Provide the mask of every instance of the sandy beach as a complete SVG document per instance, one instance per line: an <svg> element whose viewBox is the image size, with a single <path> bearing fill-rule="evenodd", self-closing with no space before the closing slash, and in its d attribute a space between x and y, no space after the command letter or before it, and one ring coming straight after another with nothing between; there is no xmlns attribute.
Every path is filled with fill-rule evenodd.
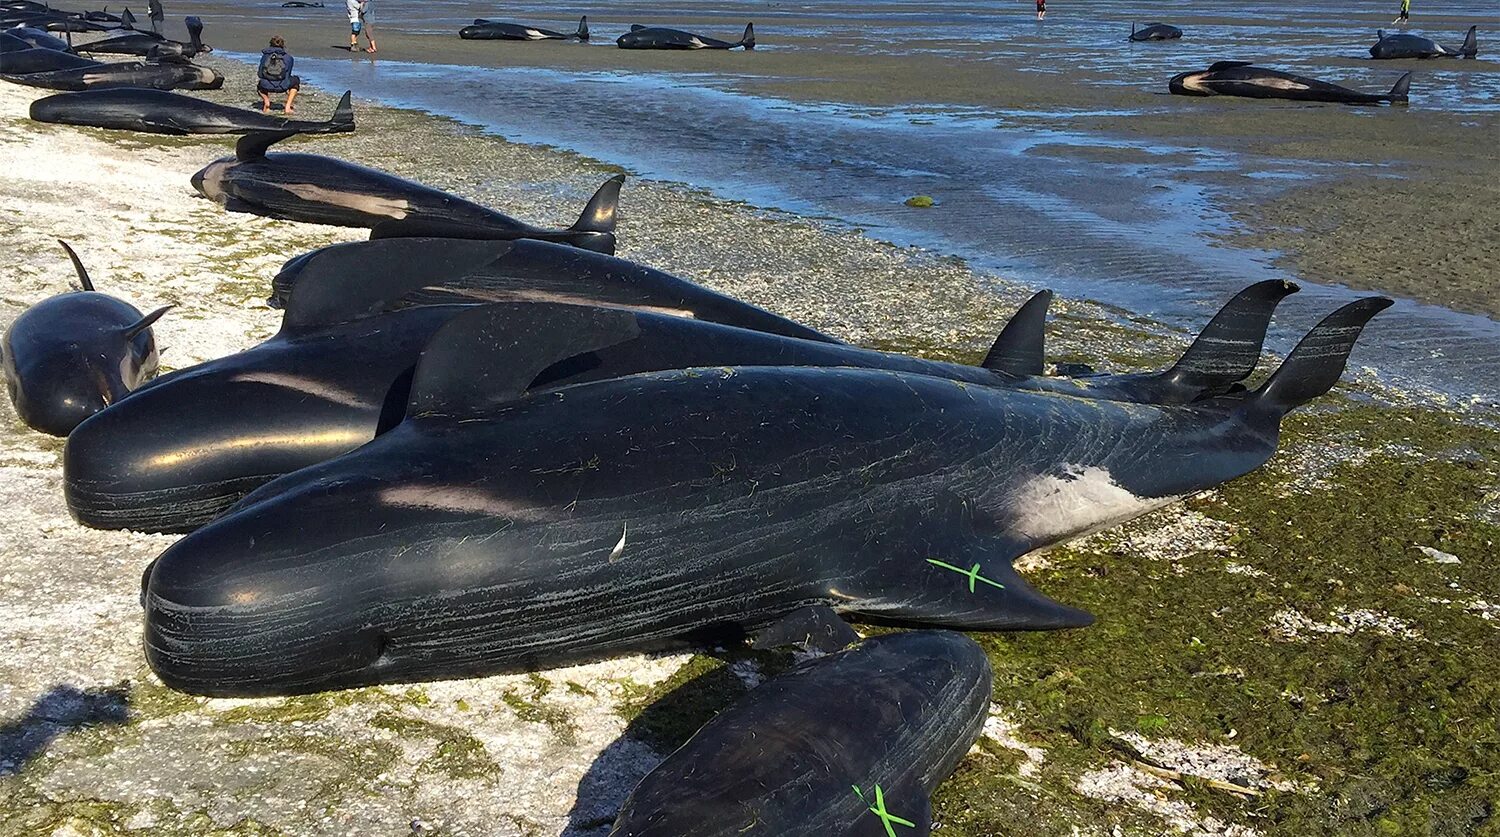
<svg viewBox="0 0 1500 837"><path fill-rule="evenodd" d="M1286 423L1279 455L1263 470L1193 500L1030 561L1024 572L1043 591L1100 617L1089 630L1030 635L977 635L996 667L995 694L984 736L933 800L942 835L1130 835L1483 834L1497 822L1500 588L1493 566L1500 537L1500 432L1484 398L1461 398L1371 365L1358 352L1341 388ZM602 837L632 785L715 711L793 661L786 655L739 652L629 658L528 674L265 700L209 700L170 692L149 673L141 652L140 573L172 537L87 530L70 520L61 497L61 442L29 430L0 406L0 649L0 834L432 834ZM226 140L165 138L31 123L25 110L43 91L0 86L6 218L0 229L12 276L0 300L0 323L73 281L56 238L75 245L99 287L144 308L178 304L156 329L166 370L239 351L275 333L280 317L262 302L283 260L364 233L230 214L192 193L188 176L232 147ZM1293 187L1247 187L1225 240L1275 248L1299 275L1493 313L1495 150L1471 138L1495 134L1495 112L1436 114L1428 123L1274 111L1270 116L1208 105L1184 145L1247 145L1266 171L1310 162L1386 160L1398 176L1341 173ZM843 221L757 207L688 184L632 177L620 214L620 255L677 273L860 344L973 362L1034 286L943 250L890 244ZM618 162L507 140L474 124L372 103L357 90L358 133L295 143L423 181L539 224L565 224ZM1161 367L1190 336L1178 318L1064 294L1055 305L1048 354L1114 369ZM797 56L791 49L756 54L762 77L743 81L786 96L880 97L884 106L932 98L933 90L896 86L923 56ZM1012 56L997 55L968 78L949 72L943 101L993 105L999 95L1070 110L1108 110L1139 93L1023 81ZM1140 150L1072 139L1075 130L1152 138L1172 131L1170 119L1068 116L1067 136L1037 154L1129 164ZM381 34L381 53L497 65L507 53L395 27ZM185 4L170 13L203 12L219 51L254 51L265 33L223 4ZM669 73L690 69L685 58L588 49L559 55ZM209 59L230 81L208 99L250 105L251 70L222 56ZM297 105L306 119L328 114L339 90L310 85ZM1310 122L1342 136L1338 144L1294 142ZM1314 317L1328 300L1308 291L1287 303ZM307 37L343 38L335 14ZM1204 318L1218 301L1190 300L1184 310ZM728 20L681 18L726 30Z"/></svg>

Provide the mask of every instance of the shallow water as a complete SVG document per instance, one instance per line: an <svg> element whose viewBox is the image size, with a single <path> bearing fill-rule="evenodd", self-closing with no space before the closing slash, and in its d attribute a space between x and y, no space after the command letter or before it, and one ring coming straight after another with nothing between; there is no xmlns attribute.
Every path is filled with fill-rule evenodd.
<svg viewBox="0 0 1500 837"><path fill-rule="evenodd" d="M1150 18L1179 22L1190 34L1181 42L1133 45L1125 40L1134 4L1090 4L1086 19L1070 4L1056 3L1045 24L1036 24L1022 6L944 1L939 3L801 4L718 3L711 15L683 1L610 6L607 19L590 18L594 44L498 44L495 50L612 50L617 21L669 22L730 39L753 16L763 47L751 56L704 56L704 72L495 67L299 56L297 70L317 84L486 126L509 139L571 149L646 177L691 183L728 198L844 222L889 240L957 254L1008 279L1112 303L1175 325L1193 325L1241 286L1289 271L1271 263L1276 254L1222 245L1216 237L1237 231L1223 208L1250 194L1340 173L1342 165L1251 155L1196 139L1126 138L1098 133L1092 120L1136 116L1171 119L1186 107L1213 115L1218 104L1165 96L1165 79L1175 72L1226 58L1248 58L1369 89L1384 89L1411 63L1360 60L1373 38L1364 16L1380 15L1389 3L1344 4L1346 11L1304 9L1291 21L1284 8L1244 18L1228 0L1152 4ZM796 91L794 78L773 89L736 72L770 50L944 55L968 61L1025 60L1022 69L1056 78L1055 85L1115 85L1130 92L1117 108L1049 100L996 109L936 101L888 108ZM1406 302L1379 318L1355 361L1462 398L1500 396L1500 325L1492 320ZM1421 119L1424 112L1474 113L1500 108L1500 72L1475 72L1489 61L1424 61L1409 109L1351 109L1348 119ZM434 0L419 5L388 0L377 9L383 27L447 33L476 16L502 16L474 4ZM1278 314L1277 347L1283 349L1324 311L1359 294L1335 287L1309 288ZM572 32L573 5L532 3L503 16ZM1458 44L1461 20L1494 21L1495 9L1471 0L1445 8L1440 42ZM1294 118L1307 104L1258 102L1274 118ZM923 211L902 205L907 196L935 195L939 206ZM1435 359L1465 357L1462 368Z"/></svg>

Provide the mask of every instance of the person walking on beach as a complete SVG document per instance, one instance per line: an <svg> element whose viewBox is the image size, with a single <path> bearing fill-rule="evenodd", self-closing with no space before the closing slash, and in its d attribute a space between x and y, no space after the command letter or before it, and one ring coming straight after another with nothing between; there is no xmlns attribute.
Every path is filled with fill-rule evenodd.
<svg viewBox="0 0 1500 837"><path fill-rule="evenodd" d="M362 31L367 39L368 45L365 51L372 54L377 52L377 47L367 20L368 16L370 0L346 0L346 7L351 25L350 52L358 50L358 37Z"/></svg>
<svg viewBox="0 0 1500 837"><path fill-rule="evenodd" d="M1409 18L1410 0L1402 0L1398 16L1392 23L1395 25L1405 25L1409 23Z"/></svg>
<svg viewBox="0 0 1500 837"><path fill-rule="evenodd" d="M1046 13L1046 0L1036 0L1037 20L1044 20Z"/></svg>
<svg viewBox="0 0 1500 837"><path fill-rule="evenodd" d="M269 47L263 50L257 72L258 80L258 91L262 101L262 113L269 113L273 94L286 93L284 113L295 113L294 102L300 88L300 77L292 74L294 59L285 49L285 41L280 35L270 38Z"/></svg>

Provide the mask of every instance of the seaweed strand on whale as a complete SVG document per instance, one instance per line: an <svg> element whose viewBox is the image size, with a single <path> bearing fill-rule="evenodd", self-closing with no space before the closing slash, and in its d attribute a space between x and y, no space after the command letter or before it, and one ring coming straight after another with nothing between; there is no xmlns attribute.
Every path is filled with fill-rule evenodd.
<svg viewBox="0 0 1500 837"><path fill-rule="evenodd" d="M148 661L165 682L179 690L216 695L278 694L493 673L757 635L826 635L827 613L882 622L979 630L1052 629L1087 625L1089 615L1046 598L1014 573L1014 559L1127 520L1250 472L1274 455L1281 417L1335 385L1364 324L1390 301L1372 297L1341 308L1316 325L1261 387L1185 406L1140 405L976 386L925 375L876 369L745 366L644 373L527 394L536 374L557 362L635 339L642 320L629 310L574 307L566 329L548 315L544 333L516 327L501 344L483 325L484 308L461 315L434 336L418 361L404 422L356 451L270 482L164 552L144 579Z"/></svg>

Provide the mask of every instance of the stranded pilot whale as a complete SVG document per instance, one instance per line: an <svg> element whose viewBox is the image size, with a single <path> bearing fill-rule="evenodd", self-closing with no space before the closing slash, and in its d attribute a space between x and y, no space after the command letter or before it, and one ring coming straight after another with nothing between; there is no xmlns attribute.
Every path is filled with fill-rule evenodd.
<svg viewBox="0 0 1500 837"><path fill-rule="evenodd" d="M1469 28L1459 49L1451 50L1430 39L1405 32L1389 35L1382 30L1377 30L1377 41L1370 49L1370 56L1375 59L1422 59L1442 57L1467 58L1476 58L1478 53L1476 25Z"/></svg>
<svg viewBox="0 0 1500 837"><path fill-rule="evenodd" d="M267 695L491 674L653 649L725 641L766 630L771 638L824 631L836 612L891 622L977 630L1048 629L1087 625L1092 617L1043 597L1011 569L1013 559L1149 512L1253 470L1275 453L1281 417L1335 385L1363 324L1390 301L1371 297L1340 309L1315 327L1260 389L1183 407L1140 405L967 385L960 381L886 370L810 367L722 367L650 373L525 394L538 373L554 364L636 336L632 311L579 307L574 327L488 355L466 329L434 337L418 362L403 423L353 452L273 481L162 553L143 578L146 659L173 689L212 695Z"/></svg>
<svg viewBox="0 0 1500 837"><path fill-rule="evenodd" d="M67 51L62 51L46 47L30 47L19 50L0 52L0 73L20 76L97 66L101 63Z"/></svg>
<svg viewBox="0 0 1500 837"><path fill-rule="evenodd" d="M582 16L576 30L572 35L534 26L481 19L476 19L473 24L462 28L459 33L460 38L472 40L516 40L523 41L576 39L581 42L591 39L586 16Z"/></svg>
<svg viewBox="0 0 1500 837"><path fill-rule="evenodd" d="M97 292L76 253L64 242L60 242L71 258L83 289L51 297L23 311L0 336L0 356L9 395L21 420L34 429L56 436L67 436L80 422L122 398L156 374L159 358L151 326L171 305L145 315L125 301Z"/></svg>
<svg viewBox="0 0 1500 837"><path fill-rule="evenodd" d="M175 135L244 133L273 130L313 134L348 132L355 130L355 121L349 91L340 99L331 118L327 122L301 121L269 116L247 109L222 105L187 96L158 90L121 88L66 93L35 100L30 107L30 116L34 121Z"/></svg>
<svg viewBox="0 0 1500 837"><path fill-rule="evenodd" d="M850 648L805 663L751 690L704 726L641 781L625 801L610 837L739 837L746 834L810 837L886 834L886 823L898 825L900 834L926 837L931 829L930 797L937 784L952 773L982 731L991 700L992 671L982 648L962 634L945 631L909 631L865 640Z"/></svg>
<svg viewBox="0 0 1500 837"><path fill-rule="evenodd" d="M541 229L445 192L367 167L321 155L294 153L267 154L270 146L296 133L280 131L247 134L237 142L234 156L218 159L192 176L192 184L198 192L231 210L287 220L343 226L395 228L450 225L479 231L486 237L500 239L525 238L552 241L609 254L614 253L616 209L624 175L613 176L598 189L572 227L560 230Z"/></svg>
<svg viewBox="0 0 1500 837"><path fill-rule="evenodd" d="M25 85L47 89L76 91L127 87L163 90L180 89L202 90L223 88L224 77L213 69L193 64L185 58L166 56L142 62L96 63L76 68L20 75L0 73L0 79Z"/></svg>
<svg viewBox="0 0 1500 837"><path fill-rule="evenodd" d="M254 488L275 477L347 452L375 437L389 402L395 410L386 423L395 424L404 410L411 373L420 352L441 325L473 304L507 294L676 312L684 316L800 336L821 337L815 331L670 275L596 253L535 241L506 242L392 239L335 245L296 261L297 280L278 335L251 349L168 374L73 432L64 456L65 499L74 518L91 527L176 532L199 527ZM492 277L480 289L463 289L454 279L482 269Z"/></svg>
<svg viewBox="0 0 1500 837"><path fill-rule="evenodd" d="M710 49L727 50L740 47L750 51L756 46L753 25L748 23L739 42L729 42L670 28L633 25L630 32L622 35L617 39L617 46L624 49L652 49L685 50Z"/></svg>
<svg viewBox="0 0 1500 837"><path fill-rule="evenodd" d="M1203 70L1178 74L1169 81L1169 91L1176 95L1199 96L1229 96L1354 104L1406 103L1408 98L1411 73L1403 74L1387 94L1367 94L1338 85L1285 72L1253 66L1252 62L1220 61Z"/></svg>
<svg viewBox="0 0 1500 837"><path fill-rule="evenodd" d="M1179 39L1184 35L1181 29L1171 25L1159 23L1152 23L1138 30L1136 24L1132 23L1132 29L1129 40L1137 42L1156 41Z"/></svg>
<svg viewBox="0 0 1500 837"><path fill-rule="evenodd" d="M154 32L136 31L77 46L78 51L92 53L144 56L153 55L172 55L190 58L212 50L201 41L203 23L199 17L186 17L186 25L189 35L189 41L184 43L168 39Z"/></svg>

